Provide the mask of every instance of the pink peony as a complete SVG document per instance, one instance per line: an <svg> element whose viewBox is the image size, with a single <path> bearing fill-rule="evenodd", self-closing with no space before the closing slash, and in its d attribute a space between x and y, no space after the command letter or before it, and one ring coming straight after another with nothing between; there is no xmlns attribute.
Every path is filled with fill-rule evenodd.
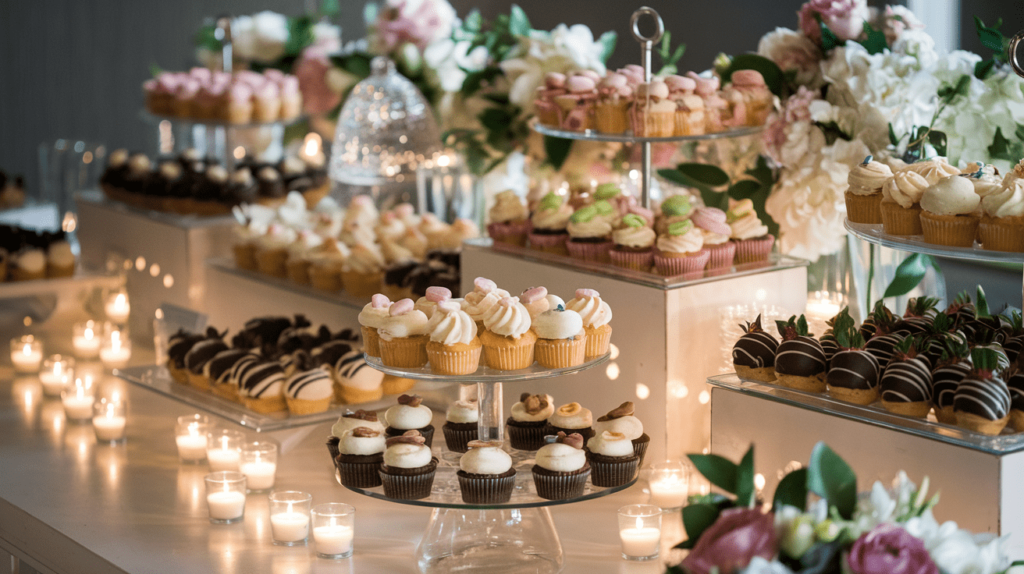
<svg viewBox="0 0 1024 574"><path fill-rule="evenodd" d="M716 567L721 574L730 574L746 567L755 556L770 560L777 554L777 544L773 513L766 514L757 509L734 508L723 511L715 523L702 533L696 545L682 563L683 568L694 574L708 574Z"/></svg>
<svg viewBox="0 0 1024 574"><path fill-rule="evenodd" d="M855 541L850 550L847 560L850 570L855 574L939 574L938 568L928 552L923 542L909 533L901 527L891 524L881 524Z"/></svg>
<svg viewBox="0 0 1024 574"><path fill-rule="evenodd" d="M762 136L766 153L780 165L784 165L781 152L787 141L787 127L794 123L804 121L810 121L811 117L809 107L813 101L820 98L819 92L815 90L810 90L801 85L797 92L785 101L781 113L775 113L770 117Z"/></svg>
<svg viewBox="0 0 1024 574"><path fill-rule="evenodd" d="M854 40L862 35L864 25L869 16L869 12L866 0L810 0L803 5L798 13L800 28L803 33L820 45L821 41L821 33L819 21L827 25L832 32L841 40Z"/></svg>
<svg viewBox="0 0 1024 574"><path fill-rule="evenodd" d="M886 37L887 43L891 46L897 41L905 30L920 30L926 27L909 9L904 6L886 6L883 16L882 29Z"/></svg>
<svg viewBox="0 0 1024 574"><path fill-rule="evenodd" d="M376 48L382 53L390 54L403 44L408 42L418 47L421 51L435 41L446 38L451 35L455 12L447 0L389 0L382 9L376 23Z"/></svg>
<svg viewBox="0 0 1024 574"><path fill-rule="evenodd" d="M331 68L331 64L326 50L318 46L310 46L302 54L294 66L293 73L298 79L303 101L303 106L306 113L312 115L324 114L335 108L341 102L341 95L331 90L327 82L327 75Z"/></svg>

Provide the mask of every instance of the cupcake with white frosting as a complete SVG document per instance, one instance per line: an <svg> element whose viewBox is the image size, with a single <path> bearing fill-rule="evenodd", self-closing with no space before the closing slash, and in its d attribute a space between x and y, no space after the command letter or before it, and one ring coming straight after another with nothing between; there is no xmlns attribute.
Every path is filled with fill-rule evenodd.
<svg viewBox="0 0 1024 574"><path fill-rule="evenodd" d="M544 445L544 436L547 432L548 418L555 413L555 400L549 395L532 395L528 393L523 393L516 404L512 405L512 412L505 424L508 429L508 437L513 449L524 450L536 450Z"/></svg>
<svg viewBox="0 0 1024 574"><path fill-rule="evenodd" d="M417 395L407 395L403 394L397 398L398 404L391 407L385 412L385 420L387 424L385 431L387 438L399 436L411 430L416 430L425 440L428 447L432 446L432 439L435 428L431 423L433 416L431 409L422 403L422 398Z"/></svg>
<svg viewBox="0 0 1024 574"><path fill-rule="evenodd" d="M35 248L29 248L11 257L11 263L10 272L12 281L24 281L42 279L46 277L46 256L42 249Z"/></svg>
<svg viewBox="0 0 1024 574"><path fill-rule="evenodd" d="M375 243L360 241L353 246L351 253L344 262L341 273L342 283L345 290L355 296L360 297L370 296L379 290L383 279L383 271L385 264L384 257Z"/></svg>
<svg viewBox="0 0 1024 574"><path fill-rule="evenodd" d="M643 423L634 415L634 404L628 401L597 419L594 424L594 430L599 435L604 432L608 431L622 434L631 441L635 453L639 458L639 466L641 467L651 438L644 431Z"/></svg>
<svg viewBox="0 0 1024 574"><path fill-rule="evenodd" d="M564 301L556 295L549 293L545 287L532 287L524 291L519 297L521 302L526 308L530 314L532 320L542 313L549 310L557 308L560 305L564 307Z"/></svg>
<svg viewBox="0 0 1024 574"><path fill-rule="evenodd" d="M600 296L598 291L591 289L576 289L575 298L566 303L566 309L577 312L581 316L586 336L586 348L585 355L587 359L600 356L609 352L612 329L609 322L612 318L612 312L609 305Z"/></svg>
<svg viewBox="0 0 1024 574"><path fill-rule="evenodd" d="M873 156L868 155L863 162L851 169L848 178L848 188L845 194L845 201L847 208L847 217L852 223L873 224L878 224L882 223L880 204L883 198L882 189L885 184L893 175L889 166L873 160Z"/></svg>
<svg viewBox="0 0 1024 574"><path fill-rule="evenodd" d="M592 475L592 482L594 486L607 487L616 487L627 483L633 479L636 475L640 458L634 452L632 442L622 433L610 431L603 431L587 441L587 451L588 460L593 470Z"/></svg>
<svg viewBox="0 0 1024 574"><path fill-rule="evenodd" d="M922 229L920 219L921 207L919 202L924 192L931 184L925 177L912 168L913 164L893 173L893 177L887 181L883 188L883 198L880 204L880 212L885 233L892 235L922 235Z"/></svg>
<svg viewBox="0 0 1024 574"><path fill-rule="evenodd" d="M415 310L412 299L403 299L392 304L389 309L389 316L383 321L383 325L379 328L381 360L385 366L404 368L420 368L428 363L426 348L429 338L427 334L428 319L422 311Z"/></svg>
<svg viewBox="0 0 1024 574"><path fill-rule="evenodd" d="M467 401L459 400L452 403L449 407L446 414L446 421L442 428L446 444L450 451L463 453L467 451L469 442L475 439L478 435L479 408L477 401Z"/></svg>
<svg viewBox="0 0 1024 574"><path fill-rule="evenodd" d="M477 277L474 281L474 290L464 296L464 309L476 323L479 332L483 331L484 327L483 322L484 318L502 298L511 296L508 291L498 288L495 282L487 278Z"/></svg>
<svg viewBox="0 0 1024 574"><path fill-rule="evenodd" d="M940 245L962 247L973 247L980 219L977 212L981 199L975 192L975 188L968 177L959 175L952 175L939 180L924 191L920 202L922 210L920 217L925 242Z"/></svg>
<svg viewBox="0 0 1024 574"><path fill-rule="evenodd" d="M382 431L365 427L356 427L343 433L338 442L338 453L335 459L335 465L339 472L341 483L345 486L355 488L371 488L381 485L380 470L384 460L384 452L386 448L386 440Z"/></svg>
<svg viewBox="0 0 1024 574"><path fill-rule="evenodd" d="M428 320L431 319L437 308L438 304L452 299L452 293L450 289L444 287L432 286L427 288L424 296L417 299L414 308L421 311L427 316Z"/></svg>
<svg viewBox="0 0 1024 574"><path fill-rule="evenodd" d="M328 447L332 454L332 458L337 456L338 452L338 443L343 435L347 432L360 427L378 431L383 435L385 431L384 425L379 421L376 413L371 411L366 411L361 409L354 412L348 411L340 417L338 421L332 426L331 434L327 441Z"/></svg>
<svg viewBox="0 0 1024 574"><path fill-rule="evenodd" d="M555 436L544 437L547 443L538 450L535 456L535 464L531 469L538 496L550 500L562 500L582 496L587 479L591 473L591 468L584 450L584 438L578 434L567 434L560 432Z"/></svg>
<svg viewBox="0 0 1024 574"><path fill-rule="evenodd" d="M439 303L426 328L430 340L426 345L426 350L431 369L435 373L445 375L469 375L477 370L482 349L482 344L477 334L476 324L456 302L444 301Z"/></svg>
<svg viewBox="0 0 1024 574"><path fill-rule="evenodd" d="M556 408L548 419L547 434L551 435L561 432L568 434L576 433L581 435L585 440L594 436L592 412L575 401Z"/></svg>
<svg viewBox="0 0 1024 574"><path fill-rule="evenodd" d="M378 293L372 296L370 303L366 304L357 318L360 325L365 354L371 357L380 357L380 343L379 330L389 316L391 301L387 296Z"/></svg>
<svg viewBox="0 0 1024 574"><path fill-rule="evenodd" d="M272 224L266 234L256 240L256 255L257 269L262 273L281 278L287 277L286 264L288 256L288 247L296 240L298 235L296 231L290 227L279 223Z"/></svg>
<svg viewBox="0 0 1024 574"><path fill-rule="evenodd" d="M982 205L984 212L979 225L979 239L984 249L997 251L1024 252L1024 159L1004 178L1000 190L983 198Z"/></svg>
<svg viewBox="0 0 1024 574"><path fill-rule="evenodd" d="M538 337L535 347L535 356L538 364L544 367L554 369L566 368L581 365L585 361L586 343L587 336L583 326L583 320L579 314L560 305L538 315L533 322L533 331Z"/></svg>
<svg viewBox="0 0 1024 574"><path fill-rule="evenodd" d="M529 313L519 301L518 297L503 297L490 311L484 319L485 330L480 336L486 358L486 363L490 368L506 371L529 368L534 362L534 349L537 337L530 328L532 324Z"/></svg>
<svg viewBox="0 0 1024 574"><path fill-rule="evenodd" d="M432 456L429 444L419 432L411 430L399 436L388 437L380 473L385 495L393 499L414 500L426 498L430 495L438 460Z"/></svg>
<svg viewBox="0 0 1024 574"><path fill-rule="evenodd" d="M502 448L502 441L489 442L485 441L473 440L468 443L468 451L460 458L458 476L462 498L467 504L490 504L509 502L514 487L516 471L512 467L512 459Z"/></svg>
<svg viewBox="0 0 1024 574"><path fill-rule="evenodd" d="M514 190L506 190L495 195L495 203L489 211L490 222L487 227L488 234L496 243L504 243L521 246L525 246L530 227L529 213L525 204L516 194Z"/></svg>
<svg viewBox="0 0 1024 574"><path fill-rule="evenodd" d="M321 245L306 252L304 257L309 264L307 271L311 285L315 288L326 291L336 292L342 289L342 270L351 252L345 244L338 240L331 238L325 240Z"/></svg>

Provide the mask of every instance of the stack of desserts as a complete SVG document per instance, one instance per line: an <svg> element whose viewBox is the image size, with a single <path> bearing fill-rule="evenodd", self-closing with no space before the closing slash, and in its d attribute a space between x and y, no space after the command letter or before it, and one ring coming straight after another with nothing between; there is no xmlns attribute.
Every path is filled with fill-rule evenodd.
<svg viewBox="0 0 1024 574"><path fill-rule="evenodd" d="M779 323L781 342L763 329L759 318L746 326L744 335L734 344L733 361L739 378L765 382L807 392L826 393L839 400L862 405L877 405L894 414L923 419L933 412L939 422L990 435L1000 434L1007 426L1017 432L1024 431L1024 330L1019 311L1008 315L989 315L980 288L977 307L964 293L943 312L936 309L937 300L928 298L911 299L903 316L898 318L880 300L870 317L858 328L846 308L829 322L830 328L817 339L808 330L803 316Z"/></svg>
<svg viewBox="0 0 1024 574"><path fill-rule="evenodd" d="M20 207L25 203L26 196L24 178L20 175L11 178L2 170L0 170L0 210L15 208Z"/></svg>
<svg viewBox="0 0 1024 574"><path fill-rule="evenodd" d="M645 80L643 68L635 64L616 71L610 71L603 77L589 70L565 74L554 72L546 74L544 85L537 89L535 104L538 120L542 125L567 131L581 132L592 130L605 134L631 134L638 137L664 137L700 135L721 132L734 127L764 125L768 116L775 107L775 97L767 87L761 74L753 70L741 70L734 73L729 84L720 90L721 82L718 77L707 78L691 72L685 76L673 75Z"/></svg>
<svg viewBox="0 0 1024 574"><path fill-rule="evenodd" d="M346 329L334 334L324 325L315 330L309 321L300 315L295 317L260 317L248 321L242 330L226 341L226 332L218 332L212 327L201 333L177 332L168 342L168 368L175 381L241 404L255 412L264 413L287 411L296 416L326 411L332 403L355 404L378 400L386 393L395 394L408 390L414 384L411 380L385 376L365 364L358 334Z"/></svg>
<svg viewBox="0 0 1024 574"><path fill-rule="evenodd" d="M155 163L143 153L130 154L122 148L111 153L107 166L99 182L107 198L140 208L187 215L211 216L229 214L233 206L243 203L258 203L270 206L282 204L289 192L298 192L307 203L314 205L328 194L330 186L325 167L297 157L288 157L275 164L261 162L248 158L241 161L234 171L230 172L215 160L203 158L193 149L187 149L176 157L159 158Z"/></svg>
<svg viewBox="0 0 1024 574"><path fill-rule="evenodd" d="M239 71L233 74L201 68L194 68L187 72L161 72L154 78L143 83L147 111L157 115L204 121L217 121L234 124L261 123L290 120L299 116L302 108L302 99L297 77L270 68L262 73L245 70Z"/></svg>
<svg viewBox="0 0 1024 574"><path fill-rule="evenodd" d="M480 231L472 221L460 219L449 225L431 214L417 215L411 204L400 204L391 210L379 212L369 196L354 196L346 210L331 198L326 198L309 210L300 198L291 197L276 210L256 205L243 206L237 212L240 222L236 229L234 251L236 266L332 292L344 291L356 297L368 297L380 291L395 299L425 295L428 286L441 285L456 293L459 289L459 254L463 240L477 237Z"/></svg>
<svg viewBox="0 0 1024 574"><path fill-rule="evenodd" d="M849 173L849 190L845 194L848 218L851 223L881 225L886 234L897 236L922 236L924 242L937 245L968 248L978 244L985 250L1024 253L1024 160L1003 177L995 166L976 163L967 164L962 170L950 164L943 157L936 157L908 164L894 158L879 163L869 156Z"/></svg>
<svg viewBox="0 0 1024 574"><path fill-rule="evenodd" d="M506 245L527 246L536 250L594 263L606 263L622 268L668 276L700 277L705 271L720 273L734 265L762 262L768 259L775 241L759 218L750 200L731 201L727 212L712 207L693 207L687 194L672 196L661 202L656 212L640 207L633 196L625 195L615 183L600 184L583 205L574 210L556 193L548 193L530 213L526 204L511 190L497 194L495 205L490 209L488 231L496 246Z"/></svg>
<svg viewBox="0 0 1024 574"><path fill-rule="evenodd" d="M10 225L0 225L0 282L69 277L73 275L76 267L76 259L63 231L49 232L41 232Z"/></svg>
<svg viewBox="0 0 1024 574"><path fill-rule="evenodd" d="M415 369L428 366L436 375L473 375L482 365L498 371L514 371L531 367L535 362L545 368L554 369L574 367L610 352L612 310L594 289L577 289L574 297L567 302L540 286L528 289L519 296L513 296L490 280L482 277L474 280L474 289L462 298L453 298L452 292L445 287L433 286L416 301L408 298L393 302L385 294L375 294L359 315L366 355L377 358L387 367Z"/></svg>

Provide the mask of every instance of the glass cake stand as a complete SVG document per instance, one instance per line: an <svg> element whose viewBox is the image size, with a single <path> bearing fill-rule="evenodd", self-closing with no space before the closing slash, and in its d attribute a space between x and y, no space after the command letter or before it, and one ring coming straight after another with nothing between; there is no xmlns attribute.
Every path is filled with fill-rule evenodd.
<svg viewBox="0 0 1024 574"><path fill-rule="evenodd" d="M422 500L399 500L386 497L382 488L346 488L363 495L396 503L434 508L426 532L417 549L417 561L421 572L432 574L447 573L558 573L562 568L564 556L561 544L548 507L603 497L625 489L636 483L636 476L626 484L609 488L594 487L588 480L582 496L563 500L545 500L536 494L532 474L525 465L518 465L512 499L506 504L467 504L462 501L457 475L458 464L445 457L436 472L431 495ZM499 371L483 367L470 376L445 376L432 373L429 368L403 369L383 366L379 358L366 357L367 364L388 374L417 380L476 385L479 411L478 430L480 440L504 441L505 424L502 395L503 382L546 379L574 374L605 363L610 358L608 353L575 367L560 369L546 369L536 364L518 371Z"/></svg>

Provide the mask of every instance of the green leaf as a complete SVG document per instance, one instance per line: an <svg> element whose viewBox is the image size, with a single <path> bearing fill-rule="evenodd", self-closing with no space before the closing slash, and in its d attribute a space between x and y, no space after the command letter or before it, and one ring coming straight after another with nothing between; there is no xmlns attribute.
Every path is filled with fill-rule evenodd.
<svg viewBox="0 0 1024 574"><path fill-rule="evenodd" d="M721 510L718 506L706 504L692 504L683 508L682 515L684 528L688 539L676 547L678 548L692 548L703 532L713 524L719 517Z"/></svg>
<svg viewBox="0 0 1024 574"><path fill-rule="evenodd" d="M755 500L754 467L754 448L752 444L745 454L737 468L736 487L736 505L740 507L748 507L752 506Z"/></svg>
<svg viewBox="0 0 1024 574"><path fill-rule="evenodd" d="M729 189L727 193L729 197L735 200L752 199L758 192L762 191L763 186L760 182L748 179L744 179L733 184Z"/></svg>
<svg viewBox="0 0 1024 574"><path fill-rule="evenodd" d="M899 142L902 138L897 138L892 124L891 121L888 125L888 134L890 145L897 146Z"/></svg>
<svg viewBox="0 0 1024 574"><path fill-rule="evenodd" d="M1002 132L1000 127L997 127L992 144L987 148L989 153L992 158L1005 160L1015 164L1024 154L1024 138L1022 138L1020 133L1015 134L1016 141L1007 139ZM1017 132L1021 132L1020 128L1018 128Z"/></svg>
<svg viewBox="0 0 1024 574"><path fill-rule="evenodd" d="M753 168L746 170L746 174L752 177L761 183L765 187L772 187L775 183L775 175L768 162L767 156L759 155L756 163Z"/></svg>
<svg viewBox="0 0 1024 574"><path fill-rule="evenodd" d="M784 74L777 64L771 60L762 56L747 53L735 56L732 60L730 65L722 75L722 82L726 83L730 81L732 73L738 70L750 69L758 71L762 75L767 86L776 96L783 97L784 79Z"/></svg>
<svg viewBox="0 0 1024 574"><path fill-rule="evenodd" d="M987 317L991 315L986 295L982 286L979 284L977 287L975 304L977 317Z"/></svg>
<svg viewBox="0 0 1024 574"><path fill-rule="evenodd" d="M737 490L738 466L724 457L712 454L691 454L687 457L693 462L697 470L714 485L731 494L736 494Z"/></svg>
<svg viewBox="0 0 1024 574"><path fill-rule="evenodd" d="M555 170L560 170L565 161L570 153L573 141L567 139L544 136L544 146L547 158Z"/></svg>
<svg viewBox="0 0 1024 574"><path fill-rule="evenodd" d="M826 500L830 507L835 507L840 516L845 519L851 519L856 506L857 496L856 475L846 462L823 442L818 442L813 449L807 471L807 485L808 489Z"/></svg>
<svg viewBox="0 0 1024 574"><path fill-rule="evenodd" d="M321 15L331 17L336 16L340 12L339 1L337 0L322 0L321 3L319 13Z"/></svg>
<svg viewBox="0 0 1024 574"><path fill-rule="evenodd" d="M994 51L993 58L1000 62L1006 62L1006 48L1009 42L998 29L1002 23L1001 19L997 20L996 24L991 27L987 27L979 17L975 16L974 20L977 34L982 45Z"/></svg>
<svg viewBox="0 0 1024 574"><path fill-rule="evenodd" d="M938 156L947 156L947 151L948 143L946 134L944 132L937 130L930 130L928 133L928 141L935 149Z"/></svg>
<svg viewBox="0 0 1024 574"><path fill-rule="evenodd" d="M510 33L515 36L524 36L528 35L532 28L524 10L517 5L513 4L511 8L509 23L508 25Z"/></svg>
<svg viewBox="0 0 1024 574"><path fill-rule="evenodd" d="M498 108L486 108L478 117L484 127L492 131L502 131L506 130L512 119L505 110Z"/></svg>
<svg viewBox="0 0 1024 574"><path fill-rule="evenodd" d="M149 67L149 71L152 77L156 77L163 72L162 68L156 63L152 63Z"/></svg>
<svg viewBox="0 0 1024 574"><path fill-rule="evenodd" d="M725 171L714 165L698 163L682 163L677 165L677 170L689 178L703 185L711 187L719 187L729 183L729 176Z"/></svg>
<svg viewBox="0 0 1024 574"><path fill-rule="evenodd" d="M808 491L807 484L807 478L808 472L806 468L802 468L789 473L781 480L776 489L773 501L773 510L778 510L782 505L786 505L795 507L802 511L806 510L807 498Z"/></svg>
<svg viewBox="0 0 1024 574"><path fill-rule="evenodd" d="M197 47L204 48L211 51L220 53L223 44L216 38L216 27L213 25L205 25L197 31L194 42Z"/></svg>
<svg viewBox="0 0 1024 574"><path fill-rule="evenodd" d="M613 54L617 40L617 35L615 31L607 31L599 37L598 42L602 46L602 50L600 58L602 63L606 63L609 57Z"/></svg>
<svg viewBox="0 0 1024 574"><path fill-rule="evenodd" d="M374 24L377 19L378 7L376 3L372 2L368 2L364 5L363 14L364 24L368 27Z"/></svg>
<svg viewBox="0 0 1024 574"><path fill-rule="evenodd" d="M893 281L887 286L882 298L896 297L905 295L918 286L923 279L929 266L937 269L938 265L932 256L918 253L911 255L897 267Z"/></svg>
<svg viewBox="0 0 1024 574"><path fill-rule="evenodd" d="M479 10L474 8L466 17L463 23L463 29L468 31L477 32L481 30L483 26L483 19Z"/></svg>
<svg viewBox="0 0 1024 574"><path fill-rule="evenodd" d="M815 16L819 23L822 39L822 49L826 54L833 49L837 47L845 44L845 42L839 39L831 29L821 20L820 15Z"/></svg>
<svg viewBox="0 0 1024 574"><path fill-rule="evenodd" d="M312 44L314 38L312 30L314 24L313 19L307 16L288 18L289 35L285 44L284 55L298 57L304 49Z"/></svg>
<svg viewBox="0 0 1024 574"><path fill-rule="evenodd" d="M886 50L888 47L884 32L875 29L865 21L863 28L865 36L864 40L859 43L867 50L869 54L879 54Z"/></svg>
<svg viewBox="0 0 1024 574"><path fill-rule="evenodd" d="M489 83L503 73L497 65L493 65L487 67L482 70L468 74L464 81L461 93L463 97L467 98L473 95L482 88L485 83Z"/></svg>
<svg viewBox="0 0 1024 574"><path fill-rule="evenodd" d="M974 69L974 76L979 79L982 80L986 79L995 67L996 63L995 59L989 59L987 60L983 60L976 63Z"/></svg>
<svg viewBox="0 0 1024 574"><path fill-rule="evenodd" d="M832 145L838 140L851 141L852 138L841 129L836 121L833 120L827 123L818 122L814 122L814 125L821 129L824 135L825 139L827 145Z"/></svg>

